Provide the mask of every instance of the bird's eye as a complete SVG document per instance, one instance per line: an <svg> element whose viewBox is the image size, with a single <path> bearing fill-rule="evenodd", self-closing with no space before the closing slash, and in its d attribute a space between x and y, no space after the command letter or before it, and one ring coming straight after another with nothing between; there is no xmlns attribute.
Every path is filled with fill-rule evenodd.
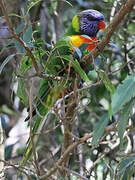
<svg viewBox="0 0 135 180"><path fill-rule="evenodd" d="M95 18L91 17L86 18L90 21L95 21Z"/></svg>

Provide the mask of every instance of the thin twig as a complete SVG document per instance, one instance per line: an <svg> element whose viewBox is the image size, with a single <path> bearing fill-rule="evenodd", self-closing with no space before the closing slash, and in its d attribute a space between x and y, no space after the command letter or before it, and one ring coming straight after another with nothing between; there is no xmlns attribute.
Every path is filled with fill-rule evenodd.
<svg viewBox="0 0 135 180"><path fill-rule="evenodd" d="M55 166L50 169L51 170L47 172L47 174L40 177L41 180L46 179L47 179L60 167L61 167L62 164L65 159L69 154L70 153L80 144L84 143L85 142L89 139L93 137L93 133L90 133L84 137L81 138L77 141L72 144L66 149L64 153L55 165ZM115 123L111 125L109 125L109 126L105 128L105 133L107 134L111 132L112 131L116 132L117 130L116 124ZM133 128L132 124L130 127L129 125L126 129L126 130L131 129Z"/></svg>
<svg viewBox="0 0 135 180"><path fill-rule="evenodd" d="M6 21L9 28L9 30L13 38L19 42L26 51L28 56L31 58L32 62L36 72L37 72L38 76L40 77L41 74L37 63L35 58L31 50L19 36L19 35L16 34L13 27L11 22L9 18L5 7L4 2L5 1L1 0L0 3L0 5L1 9Z"/></svg>
<svg viewBox="0 0 135 180"><path fill-rule="evenodd" d="M116 73L122 69L126 66L128 66L126 65L133 62L134 64L135 55L131 60L120 66L120 68L114 71L106 73L108 74L106 75L111 75L115 73Z"/></svg>
<svg viewBox="0 0 135 180"><path fill-rule="evenodd" d="M115 147L114 145L114 147L109 150L111 151L105 151L98 157L99 158L95 160L97 161L94 161L92 166L90 167L88 171L91 173L92 170L99 162L101 160L108 154L112 151L117 147L119 146L119 142L118 145L117 143Z"/></svg>
<svg viewBox="0 0 135 180"><path fill-rule="evenodd" d="M71 152L80 144L81 144L88 140L88 139L93 137L93 133L90 133L86 136L81 138L77 141L69 146L65 151L64 153L55 165L54 167L49 170L47 174L40 177L40 179L46 179L50 177L58 168L59 167L60 167L65 160L69 154ZM115 131L117 130L116 127L115 127L112 125L108 126L105 130L105 132L109 132L108 133L115 130Z"/></svg>
<svg viewBox="0 0 135 180"><path fill-rule="evenodd" d="M41 73L40 76L40 78L44 78L44 79L58 81L62 81L64 78L60 76L50 75L52 74ZM30 79L34 77L37 77L38 75L39 74L35 73L29 76L24 75L24 76L16 73L16 76L22 78L26 79Z"/></svg>
<svg viewBox="0 0 135 180"><path fill-rule="evenodd" d="M60 128L61 124L60 122L58 125L45 131L46 132L34 133L34 135L41 135L39 136L45 135L51 133L51 132L56 130L56 129Z"/></svg>
<svg viewBox="0 0 135 180"><path fill-rule="evenodd" d="M32 123L33 125L32 118L33 106L32 108L33 100L33 90L32 92L33 87L32 84L29 92L29 100L30 114L30 139L32 146L32 150L34 158L34 161L36 169L37 175L40 175L40 169L39 171L37 156L35 148L34 139L33 128Z"/></svg>
<svg viewBox="0 0 135 180"><path fill-rule="evenodd" d="M61 168L65 170L70 174L72 174L82 180L87 180L89 179L80 174L74 171L64 167Z"/></svg>
<svg viewBox="0 0 135 180"><path fill-rule="evenodd" d="M25 172L27 171L25 171L18 166L20 165L15 165L1 159L0 158L0 162L2 162L9 166L13 167L14 168L20 172L27 176L28 180L32 180L31 179L30 175Z"/></svg>

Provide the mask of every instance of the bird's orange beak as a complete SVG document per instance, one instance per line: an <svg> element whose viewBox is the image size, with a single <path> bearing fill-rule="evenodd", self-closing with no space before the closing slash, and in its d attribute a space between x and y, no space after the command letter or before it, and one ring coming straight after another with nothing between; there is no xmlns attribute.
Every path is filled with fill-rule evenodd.
<svg viewBox="0 0 135 180"><path fill-rule="evenodd" d="M101 29L104 33L106 26L106 25L104 21L102 21L98 23L98 27L99 31Z"/></svg>

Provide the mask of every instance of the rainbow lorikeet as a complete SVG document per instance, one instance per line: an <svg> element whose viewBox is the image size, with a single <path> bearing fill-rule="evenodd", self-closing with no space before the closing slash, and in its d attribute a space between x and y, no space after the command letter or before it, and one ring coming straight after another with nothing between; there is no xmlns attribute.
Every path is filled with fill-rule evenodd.
<svg viewBox="0 0 135 180"><path fill-rule="evenodd" d="M65 36L70 36L71 39L70 40L71 45L78 47L85 43L89 43L88 48L86 49L91 50L96 47L94 46L97 45L97 40L96 36L99 30L102 29L103 31L105 30L104 15L99 12L95 10L89 9L91 10L86 10L81 12L73 17L71 26L70 26L68 30L65 34ZM90 39L86 37L80 36L82 35L86 35L90 37ZM96 43L96 44L92 42L95 41Z"/></svg>
<svg viewBox="0 0 135 180"><path fill-rule="evenodd" d="M39 96L36 98L35 103L36 109L33 110L33 116L36 115L36 119L34 120L33 133L40 133L44 124L45 124L46 120L46 118L44 118L49 111L60 97L63 92L67 92L70 88L69 89L70 80L67 81L67 74L68 74L67 70L69 66L69 61L71 64L71 66L75 67L79 67L81 70L81 68L73 58L74 53L78 50L82 53L90 50L94 49L97 44L98 44L98 40L96 36L99 30L102 29L104 32L105 28L104 18L103 14L95 10L91 9L89 9L81 12L74 16L71 24L64 36L63 35L62 40L58 41L54 46L45 64L45 73L56 76L62 76L65 80L57 82L58 81L52 80L47 80L43 79L41 82L39 90ZM29 157L32 147L30 140L29 139L25 154L22 161L23 165ZM87 78L85 79L87 76L83 70L84 77L83 74L81 78L85 77L84 78L84 82ZM34 139L34 141L37 141L37 137L35 134ZM26 121L30 118L28 117L27 117L25 121ZM75 68L76 72L78 68ZM38 115L36 114L40 114L40 117ZM41 117L42 115L43 117L42 119ZM70 61L72 58L71 63Z"/></svg>

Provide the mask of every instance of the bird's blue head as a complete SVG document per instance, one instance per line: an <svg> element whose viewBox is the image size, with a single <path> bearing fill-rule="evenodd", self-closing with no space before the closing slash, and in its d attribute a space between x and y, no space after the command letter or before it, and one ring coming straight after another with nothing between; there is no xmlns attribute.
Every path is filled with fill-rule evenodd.
<svg viewBox="0 0 135 180"><path fill-rule="evenodd" d="M81 33L79 34L84 34L89 36L96 37L96 35L100 29L104 30L105 28L104 18L103 14L95 10L91 9L87 10L81 12L75 16L74 17L72 21L72 25L76 32Z"/></svg>

